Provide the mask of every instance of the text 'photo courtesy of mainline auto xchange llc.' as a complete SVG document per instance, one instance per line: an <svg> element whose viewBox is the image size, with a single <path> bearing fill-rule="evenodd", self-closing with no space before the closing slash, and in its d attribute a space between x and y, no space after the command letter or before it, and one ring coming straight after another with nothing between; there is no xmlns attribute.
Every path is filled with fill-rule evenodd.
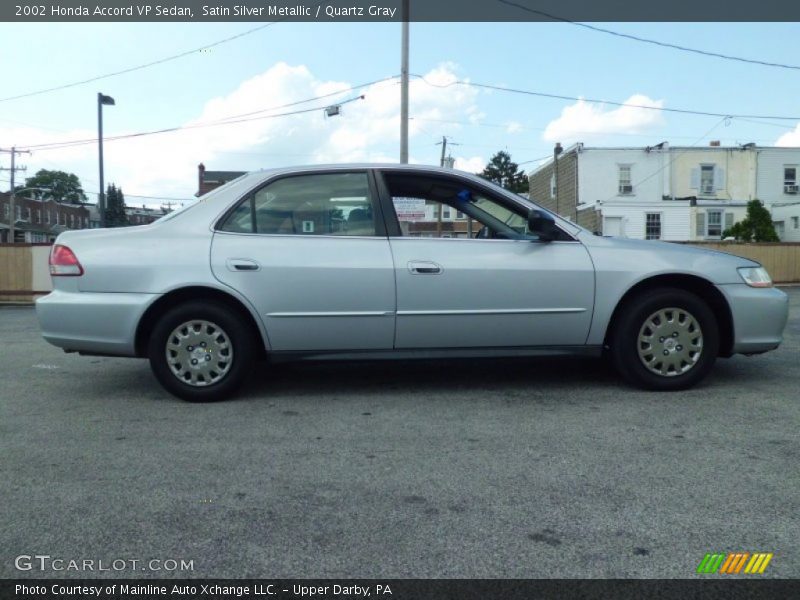
<svg viewBox="0 0 800 600"><path fill-rule="evenodd" d="M159 598L249 598L282 596L296 598L337 598L344 600L374 597L392 597L391 586L387 583L360 585L345 585L341 584L321 585L265 583L245 584L211 584L201 583L164 585L160 584L134 583L123 583L83 585L58 583L58 584L37 585L15 584L14 591L18 598L47 597L67 599L90 598Z"/></svg>

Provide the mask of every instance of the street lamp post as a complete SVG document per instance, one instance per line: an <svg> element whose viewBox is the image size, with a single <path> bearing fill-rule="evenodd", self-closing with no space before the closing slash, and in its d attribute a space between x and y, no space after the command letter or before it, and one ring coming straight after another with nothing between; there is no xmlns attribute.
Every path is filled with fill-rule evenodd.
<svg viewBox="0 0 800 600"><path fill-rule="evenodd" d="M98 209L100 220L100 227L105 227L106 222L105 213L105 201L104 178L103 155L102 105L115 105L114 98L98 92L97 98L98 118L98 132L99 154L99 182L100 188L98 198Z"/></svg>

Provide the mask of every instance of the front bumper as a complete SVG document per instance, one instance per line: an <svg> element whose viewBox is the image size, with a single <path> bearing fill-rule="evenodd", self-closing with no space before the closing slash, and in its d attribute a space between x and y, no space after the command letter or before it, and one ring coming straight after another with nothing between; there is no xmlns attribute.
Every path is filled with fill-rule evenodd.
<svg viewBox="0 0 800 600"><path fill-rule="evenodd" d="M146 310L159 295L156 294L120 293L96 293L55 290L36 301L36 311L44 339L50 343L67 351L75 351L90 354L101 354L119 356L135 356L135 336L138 323Z"/></svg>
<svg viewBox="0 0 800 600"><path fill-rule="evenodd" d="M788 295L776 288L753 288L743 283L717 286L728 301L732 315L734 334L732 353L748 354L768 351L777 348L783 340L783 331L787 323L789 304Z"/></svg>

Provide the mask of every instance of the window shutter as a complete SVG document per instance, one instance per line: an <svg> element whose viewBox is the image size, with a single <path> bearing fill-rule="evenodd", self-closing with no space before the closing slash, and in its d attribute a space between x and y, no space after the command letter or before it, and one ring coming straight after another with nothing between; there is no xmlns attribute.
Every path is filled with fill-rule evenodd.
<svg viewBox="0 0 800 600"><path fill-rule="evenodd" d="M726 230L732 228L734 224L734 214L731 212L726 212L724 216L725 228Z"/></svg>
<svg viewBox="0 0 800 600"><path fill-rule="evenodd" d="M690 188L695 189L699 189L700 185L700 168L693 168L691 172L691 179Z"/></svg>
<svg viewBox="0 0 800 600"><path fill-rule="evenodd" d="M714 186L715 190L725 189L725 170L719 167L715 166L714 171Z"/></svg>
<svg viewBox="0 0 800 600"><path fill-rule="evenodd" d="M705 229L705 213L699 212L696 215L696 235L699 237L705 237L706 230Z"/></svg>

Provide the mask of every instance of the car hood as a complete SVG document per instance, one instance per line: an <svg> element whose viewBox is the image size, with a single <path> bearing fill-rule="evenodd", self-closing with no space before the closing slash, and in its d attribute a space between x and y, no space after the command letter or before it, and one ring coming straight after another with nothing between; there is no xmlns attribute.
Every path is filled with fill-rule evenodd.
<svg viewBox="0 0 800 600"><path fill-rule="evenodd" d="M587 233L581 235L580 239L591 255L598 272L627 272L634 280L660 274L677 273L691 274L706 279L715 284L727 284L742 283L737 268L761 266L758 262L728 253L684 244L623 238L601 237Z"/></svg>
<svg viewBox="0 0 800 600"><path fill-rule="evenodd" d="M631 251L654 252L661 254L668 254L676 257L681 256L703 256L712 257L722 260L731 259L739 266L760 266L760 263L748 258L739 256L728 252L696 246L686 243L669 242L653 240L642 240L618 237L601 237L590 234L581 240L588 246L602 246Z"/></svg>

